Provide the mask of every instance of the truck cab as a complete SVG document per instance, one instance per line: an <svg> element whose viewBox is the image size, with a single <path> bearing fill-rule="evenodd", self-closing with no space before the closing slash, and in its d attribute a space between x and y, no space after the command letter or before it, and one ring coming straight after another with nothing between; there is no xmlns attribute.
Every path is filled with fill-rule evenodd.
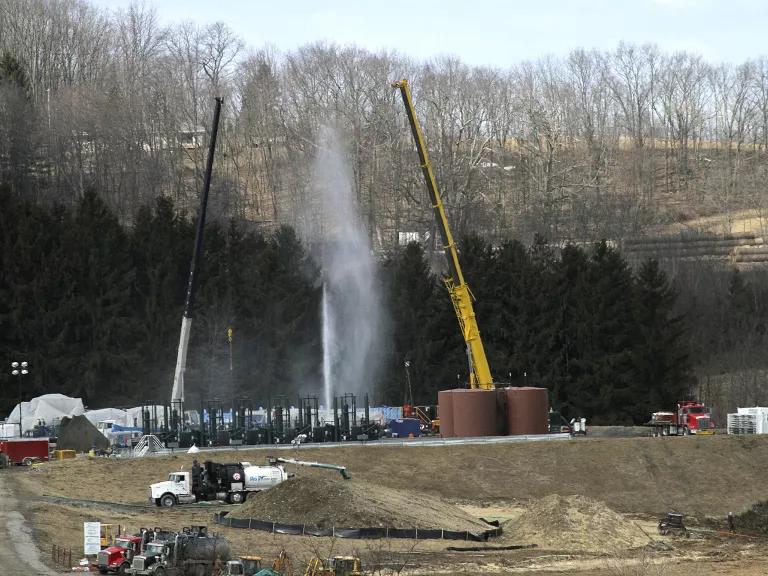
<svg viewBox="0 0 768 576"><path fill-rule="evenodd" d="M159 541L155 540L147 544L145 549L141 554L134 557L130 567L126 571L127 574L143 576L154 573L157 567L164 566L165 560L169 557L172 552L173 542L169 541Z"/></svg>
<svg viewBox="0 0 768 576"><path fill-rule="evenodd" d="M196 497L191 490L191 473L188 471L170 472L167 481L155 483L150 485L150 501L158 506L168 507L181 503L191 503L196 501Z"/></svg>
<svg viewBox="0 0 768 576"><path fill-rule="evenodd" d="M710 410L703 404L697 401L683 401L678 403L678 422L683 428L685 434L689 434L710 435L714 433L715 424L712 422Z"/></svg>
<svg viewBox="0 0 768 576"><path fill-rule="evenodd" d="M103 549L98 553L97 560L97 568L102 575L110 572L119 574L121 576L126 574L127 570L131 565L132 558L141 552L142 537L138 536L121 535L116 538L113 544Z"/></svg>
<svg viewBox="0 0 768 576"><path fill-rule="evenodd" d="M227 562L225 576L253 576L261 570L261 564L262 558L258 556L243 556L235 560L231 560Z"/></svg>

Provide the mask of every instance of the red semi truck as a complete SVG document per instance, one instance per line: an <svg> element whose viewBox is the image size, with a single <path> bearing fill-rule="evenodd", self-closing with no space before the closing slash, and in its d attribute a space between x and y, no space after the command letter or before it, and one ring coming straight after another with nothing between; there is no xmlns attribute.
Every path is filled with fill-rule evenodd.
<svg viewBox="0 0 768 576"><path fill-rule="evenodd" d="M651 436L670 436L694 434L699 435L710 435L714 433L715 424L712 422L710 410L702 403L698 401L679 401L677 405L677 411L654 412L648 425L652 428Z"/></svg>
<svg viewBox="0 0 768 576"><path fill-rule="evenodd" d="M142 546L143 540L141 536L135 536L123 535L116 538L113 545L103 549L98 553L97 562L97 568L101 574L105 574L109 572L114 572L121 576L125 574L131 563L133 557L143 552Z"/></svg>
<svg viewBox="0 0 768 576"><path fill-rule="evenodd" d="M14 439L0 440L0 468L12 465L30 465L36 462L49 460L49 442L48 438L36 438L32 439Z"/></svg>

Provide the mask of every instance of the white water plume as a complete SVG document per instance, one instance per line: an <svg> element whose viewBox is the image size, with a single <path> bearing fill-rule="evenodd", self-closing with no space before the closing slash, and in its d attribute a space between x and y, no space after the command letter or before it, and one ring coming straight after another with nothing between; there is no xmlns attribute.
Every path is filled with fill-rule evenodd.
<svg viewBox="0 0 768 576"><path fill-rule="evenodd" d="M320 223L311 238L322 246L323 299L322 303L323 375L323 396L326 407L331 408L334 397L344 393L353 393L359 396L358 402L362 402L361 395L371 390L378 363L379 348L378 344L382 316L377 285L375 279L375 265L369 240L361 220L343 144L335 130L325 127L320 132L318 153L314 162L310 190L314 197L311 203L319 211Z"/></svg>

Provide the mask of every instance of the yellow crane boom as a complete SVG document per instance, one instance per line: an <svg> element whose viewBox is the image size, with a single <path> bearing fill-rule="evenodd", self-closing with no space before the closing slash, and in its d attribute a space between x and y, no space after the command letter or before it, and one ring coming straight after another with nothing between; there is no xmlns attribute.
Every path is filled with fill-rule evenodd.
<svg viewBox="0 0 768 576"><path fill-rule="evenodd" d="M407 80L403 79L392 84L393 88L399 89L401 94L418 153L422 170L430 197L435 217L441 236L449 266L450 274L445 281L467 348L471 388L494 389L493 380L485 353L473 307L473 297L469 288L464 279L459 260L455 242L451 233L446 214L429 158L422 130L418 121Z"/></svg>

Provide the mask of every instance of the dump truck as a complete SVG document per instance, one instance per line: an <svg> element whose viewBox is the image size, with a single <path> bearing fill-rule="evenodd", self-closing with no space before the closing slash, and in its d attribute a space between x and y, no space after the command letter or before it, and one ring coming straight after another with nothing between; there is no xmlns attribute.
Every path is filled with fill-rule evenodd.
<svg viewBox="0 0 768 576"><path fill-rule="evenodd" d="M714 433L715 424L712 422L710 410L702 403L697 400L677 402L677 411L663 411L653 413L647 425L651 427L651 436L673 436L694 434L699 435L710 435Z"/></svg>
<svg viewBox="0 0 768 576"><path fill-rule="evenodd" d="M170 473L167 481L150 484L150 501L158 506L169 507L180 504L214 500L223 500L229 503L242 503L249 493L256 492L273 487L287 479L288 475L281 465L254 466L247 462L224 464L206 461L202 467L195 461L191 470Z"/></svg>
<svg viewBox="0 0 768 576"><path fill-rule="evenodd" d="M194 526L185 529L168 540L156 540L149 543L143 553L134 557L131 567L127 570L127 574L137 576L212 576L222 572L230 558L230 546L225 538L215 535L209 535L206 526Z"/></svg>

